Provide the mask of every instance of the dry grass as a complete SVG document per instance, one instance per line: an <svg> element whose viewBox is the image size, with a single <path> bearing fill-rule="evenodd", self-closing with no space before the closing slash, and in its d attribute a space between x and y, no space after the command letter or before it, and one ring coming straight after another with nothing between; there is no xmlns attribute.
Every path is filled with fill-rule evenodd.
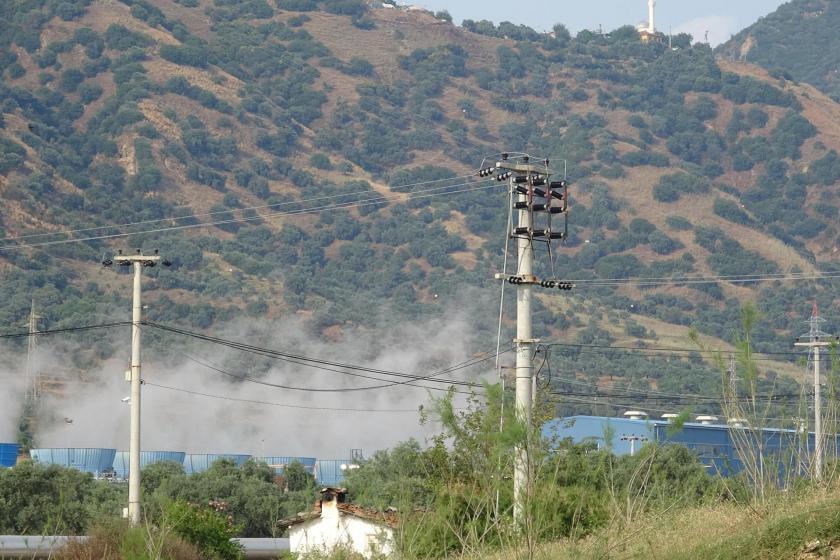
<svg viewBox="0 0 840 560"><path fill-rule="evenodd" d="M747 559L778 560L798 557L797 552L810 540L818 538L826 540L826 533L832 534L840 504L834 491L824 490L805 496L781 496L759 511L748 506L731 503L671 510L648 515L627 526L623 525L608 528L582 540L551 543L539 548L534 558L538 560L658 560ZM462 556L458 560L507 560L528 558L523 550L506 550L501 552Z"/></svg>

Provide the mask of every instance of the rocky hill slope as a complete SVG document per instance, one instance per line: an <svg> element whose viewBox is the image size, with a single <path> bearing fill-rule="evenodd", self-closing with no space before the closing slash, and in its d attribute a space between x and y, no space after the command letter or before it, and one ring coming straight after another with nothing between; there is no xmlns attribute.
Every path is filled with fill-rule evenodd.
<svg viewBox="0 0 840 560"><path fill-rule="evenodd" d="M158 248L176 263L173 272L152 272L150 318L207 330L244 315L263 321L301 315L318 335L338 340L356 327L375 328L463 310L478 346L494 340L498 291L491 275L502 267L507 195L472 176L485 156L508 150L530 152L566 167L573 190L570 239L554 251L554 275L580 280L573 295L540 294L536 329L547 339L594 346L553 351L563 374L592 382L697 391L717 388L718 375L702 358L610 351L597 346L687 347L688 328L696 328L710 345L724 347L738 330L740 304L754 299L764 314L755 336L762 351L787 350L814 298L825 308L835 305L835 280L739 282L737 275L806 275L836 268L840 129L840 106L813 87L771 76L756 66L717 60L711 50L679 36L672 51L662 44L642 44L629 26L604 36L583 32L573 39L560 24L550 36L508 24L469 22L458 28L443 14L393 8L372 9L359 0L97 0L78 2L13 0L0 8L0 113L0 189L4 200L0 249L0 325L16 332L35 298L46 327L87 323L122 318L127 281L115 271L100 271L98 260L119 248ZM777 372L795 372L786 357L767 362ZM729 277L702 283L674 282L684 276Z"/></svg>
<svg viewBox="0 0 840 560"><path fill-rule="evenodd" d="M770 70L774 76L808 82L836 100L840 100L840 79L837 69L840 58L840 40L835 32L840 22L840 5L829 0L796 0L784 3L775 11L739 33L717 50L731 60L746 60Z"/></svg>

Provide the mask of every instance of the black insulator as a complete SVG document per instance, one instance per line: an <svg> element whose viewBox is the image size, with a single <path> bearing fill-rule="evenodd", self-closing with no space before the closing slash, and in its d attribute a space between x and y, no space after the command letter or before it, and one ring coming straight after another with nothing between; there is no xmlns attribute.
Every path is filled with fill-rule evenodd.
<svg viewBox="0 0 840 560"><path fill-rule="evenodd" d="M546 184L546 182L545 178L540 177L532 180L532 185L535 186L541 186Z"/></svg>
<svg viewBox="0 0 840 560"><path fill-rule="evenodd" d="M502 160L504 161L508 159L509 155L508 153L502 153L501 156Z"/></svg>
<svg viewBox="0 0 840 560"><path fill-rule="evenodd" d="M552 198L559 200L564 200L564 194L559 191L554 191L549 189ZM533 191L535 195L542 197L546 197L546 190L536 187Z"/></svg>
<svg viewBox="0 0 840 560"><path fill-rule="evenodd" d="M132 262L130 261L121 261L119 262L120 266L131 266L132 264Z"/></svg>
<svg viewBox="0 0 840 560"><path fill-rule="evenodd" d="M559 282L557 286L558 289L561 290L568 291L573 289L574 288L574 284L570 282Z"/></svg>
<svg viewBox="0 0 840 560"><path fill-rule="evenodd" d="M529 207L528 203L523 201L518 201L514 203L514 208L519 210L528 209Z"/></svg>
<svg viewBox="0 0 840 560"><path fill-rule="evenodd" d="M514 276L515 277L510 277L508 280L509 283L515 285L519 285L523 283L523 278Z"/></svg>
<svg viewBox="0 0 840 560"><path fill-rule="evenodd" d="M172 262L166 259L162 261L162 265L166 267L170 267L172 266Z"/></svg>
<svg viewBox="0 0 840 560"><path fill-rule="evenodd" d="M507 172L497 176L496 179L497 181L502 182L508 179L512 176L512 172Z"/></svg>
<svg viewBox="0 0 840 560"><path fill-rule="evenodd" d="M519 184L527 182L527 177L525 176L520 176L522 175L514 177L514 183Z"/></svg>
<svg viewBox="0 0 840 560"><path fill-rule="evenodd" d="M496 168L492 167L488 167L490 168L486 168L479 171L478 174L481 177L487 177L493 174Z"/></svg>
<svg viewBox="0 0 840 560"><path fill-rule="evenodd" d="M533 232L533 236L536 237L545 237L550 234L550 231L545 229L534 229Z"/></svg>
<svg viewBox="0 0 840 560"><path fill-rule="evenodd" d="M516 191L521 194L529 194L529 190L527 187L519 185L519 186L516 187Z"/></svg>
<svg viewBox="0 0 840 560"><path fill-rule="evenodd" d="M564 232L550 232L549 237L549 239L564 239L566 235Z"/></svg>
<svg viewBox="0 0 840 560"><path fill-rule="evenodd" d="M514 230L515 235L527 235L530 233L530 229L526 227L516 227Z"/></svg>
<svg viewBox="0 0 840 560"><path fill-rule="evenodd" d="M113 260L111 259L106 259L102 261L102 265L106 267L113 265Z"/></svg>
<svg viewBox="0 0 840 560"><path fill-rule="evenodd" d="M568 186L566 181L557 181L555 182L551 182L549 186L550 186L551 189L564 189Z"/></svg>
<svg viewBox="0 0 840 560"><path fill-rule="evenodd" d="M550 160L546 158L544 161L544 163L547 167L550 163Z"/></svg>
<svg viewBox="0 0 840 560"><path fill-rule="evenodd" d="M526 155L527 156L523 156L523 160L526 164L527 163L530 161L530 157Z"/></svg>
<svg viewBox="0 0 840 560"><path fill-rule="evenodd" d="M550 213L553 214L560 214L565 212L566 208L559 206L555 206L557 207L551 207L550 209Z"/></svg>
<svg viewBox="0 0 840 560"><path fill-rule="evenodd" d="M548 288L552 289L556 287L557 283L556 281L543 280L540 285L544 288Z"/></svg>
<svg viewBox="0 0 840 560"><path fill-rule="evenodd" d="M548 208L546 204L533 204L532 206L532 210L535 211L539 212L544 211Z"/></svg>

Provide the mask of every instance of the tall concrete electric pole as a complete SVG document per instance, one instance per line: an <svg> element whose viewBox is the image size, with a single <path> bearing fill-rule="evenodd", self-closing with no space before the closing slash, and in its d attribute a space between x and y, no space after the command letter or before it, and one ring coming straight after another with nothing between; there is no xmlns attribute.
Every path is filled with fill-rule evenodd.
<svg viewBox="0 0 840 560"><path fill-rule="evenodd" d="M500 183L508 180L514 206L510 211L517 211L517 225L507 234L517 240L517 266L516 275L496 274L497 279L505 280L517 287L517 325L516 332L515 401L517 418L526 426L530 435L532 424L534 357L534 350L538 341L532 335L532 294L534 286L571 290L574 284L555 280L540 280L534 274L534 243L536 239L550 245L551 241L565 238L567 233L565 221L568 199L565 181L549 182L552 173L547 159L532 163L530 155L520 154L512 157L502 153L502 159L492 167L482 169L478 174L482 177L494 176ZM529 440L517 447L514 459L514 520L521 524L530 483ZM552 216L561 215L564 221L562 228L552 229ZM537 224L538 215L544 216L541 223Z"/></svg>
<svg viewBox="0 0 840 560"><path fill-rule="evenodd" d="M121 266L133 266L132 336L130 370L130 417L128 517L130 525L139 526L141 518L140 487L141 419L141 328L142 316L141 289L142 269L146 267L154 267L161 259L157 251L152 255L145 255L138 249L136 255L123 255L121 250L115 258L103 261L103 265L108 266L115 263ZM165 266L171 265L168 261L162 261Z"/></svg>
<svg viewBox="0 0 840 560"><path fill-rule="evenodd" d="M532 417L533 350L537 342L532 336L532 320L531 313L532 283L522 283L517 286L517 323L515 343L516 347L515 392L515 406L521 422L530 429ZM521 519L523 503L523 493L529 484L529 472L530 468L527 448L520 448L517 453L514 475L514 516L517 520ZM527 234L517 238L517 276L530 281L535 279L533 272L533 241ZM518 210L518 229L530 230L532 226L531 214L526 207ZM518 193L517 198L518 206L527 205L527 194ZM515 177L510 177L510 188L515 189Z"/></svg>
<svg viewBox="0 0 840 560"><path fill-rule="evenodd" d="M822 430L821 395L820 348L832 346L837 343L835 338L821 330L821 325L826 322L825 319L820 318L816 303L814 303L811 317L807 322L810 326L809 333L800 338L807 338L808 342L795 342L795 346L810 348L809 363L813 365L814 379L814 432L815 438L813 462L813 476L817 481L821 481L823 477L824 441Z"/></svg>

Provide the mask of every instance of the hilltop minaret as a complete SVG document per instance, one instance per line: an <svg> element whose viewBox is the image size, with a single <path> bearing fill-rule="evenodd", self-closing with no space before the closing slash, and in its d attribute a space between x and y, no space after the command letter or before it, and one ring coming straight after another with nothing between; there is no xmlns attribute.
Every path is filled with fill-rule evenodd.
<svg viewBox="0 0 840 560"><path fill-rule="evenodd" d="M649 25L648 29L649 33L654 34L656 30L655 27L655 10L656 0L648 0L649 16Z"/></svg>

